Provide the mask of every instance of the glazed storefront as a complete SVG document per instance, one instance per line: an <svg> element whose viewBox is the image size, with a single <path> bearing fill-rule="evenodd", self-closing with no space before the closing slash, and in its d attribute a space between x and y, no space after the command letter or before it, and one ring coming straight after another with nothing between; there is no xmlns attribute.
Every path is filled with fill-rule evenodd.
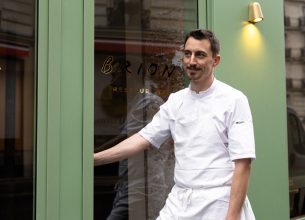
<svg viewBox="0 0 305 220"><path fill-rule="evenodd" d="M93 168L92 153L112 146L145 126L171 93L186 87L187 83L181 65L181 49L186 31L204 26L213 30L220 37L222 62L217 70L216 77L243 91L249 98L254 120L258 158L253 167L249 196L258 219L288 219L289 214L285 87L282 10L282 1L277 0L272 3L266 0L260 2L267 16L264 22L255 26L246 22L249 2L244 0L229 2L222 0L189 1L177 0L48 0L2 0L1 5L0 80L0 141L1 183L0 196L1 200L0 219L75 220L129 219L134 220L155 219L173 184L173 170L174 160L171 140L166 141L159 151L155 150L147 151L121 162Z"/></svg>
<svg viewBox="0 0 305 220"><path fill-rule="evenodd" d="M104 4L100 1L95 1L95 37L94 114L94 139L95 151L106 149L138 131L146 125L158 110L160 105L166 100L170 93L185 87L184 76L181 66L181 55L180 48L183 43L183 34L187 29L197 28L197 1L186 1L177 0L172 2L162 1L112 1L111 5ZM158 216L158 212L164 203L173 183L173 167L174 163L172 145L172 141L168 140L163 145L160 151L153 150L142 153L119 163L102 166L95 168L94 219L154 219Z"/></svg>

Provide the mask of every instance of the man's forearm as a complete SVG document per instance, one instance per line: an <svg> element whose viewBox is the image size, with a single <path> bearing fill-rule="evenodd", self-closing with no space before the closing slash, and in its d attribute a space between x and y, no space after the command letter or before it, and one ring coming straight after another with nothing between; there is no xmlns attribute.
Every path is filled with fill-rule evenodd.
<svg viewBox="0 0 305 220"><path fill-rule="evenodd" d="M231 189L230 196L230 200L229 207L226 220L238 220L240 219L241 211L247 193L250 174L251 166L251 160L247 158L248 159L244 159L236 160L235 163L235 168L233 176Z"/></svg>
<svg viewBox="0 0 305 220"><path fill-rule="evenodd" d="M125 159L139 152L149 148L150 144L147 140L143 138L140 134L136 133L130 137L111 148L108 149L94 154L94 164L95 166L100 165L111 163Z"/></svg>

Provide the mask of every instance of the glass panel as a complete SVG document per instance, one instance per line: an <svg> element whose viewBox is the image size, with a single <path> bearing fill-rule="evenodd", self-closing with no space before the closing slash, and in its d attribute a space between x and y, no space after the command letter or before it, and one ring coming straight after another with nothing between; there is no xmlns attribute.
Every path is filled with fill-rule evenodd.
<svg viewBox="0 0 305 220"><path fill-rule="evenodd" d="M184 40L184 32L197 27L197 1L167 0L95 0L95 139L95 152L109 148L127 137L137 132L149 122L158 110L160 105L166 101L170 93L184 88L184 75L181 65L181 54L180 49ZM173 158L172 141L168 139L162 146L160 150L150 150L139 154L127 160L103 166L95 167L95 204L94 219L131 219L136 220L155 219L160 211L173 184L173 168L174 162Z"/></svg>
<svg viewBox="0 0 305 220"><path fill-rule="evenodd" d="M7 220L19 220L33 219L33 176L34 122L34 79L35 33L35 0L29 0L17 1L13 0L0 0L0 89L0 219Z"/></svg>
<svg viewBox="0 0 305 220"><path fill-rule="evenodd" d="M305 216L305 136L304 132L305 120L305 76L304 72L305 64L305 43L304 39L305 35L305 1L293 1L285 0L285 26L286 76L287 105L288 147L289 172L290 204L290 218Z"/></svg>

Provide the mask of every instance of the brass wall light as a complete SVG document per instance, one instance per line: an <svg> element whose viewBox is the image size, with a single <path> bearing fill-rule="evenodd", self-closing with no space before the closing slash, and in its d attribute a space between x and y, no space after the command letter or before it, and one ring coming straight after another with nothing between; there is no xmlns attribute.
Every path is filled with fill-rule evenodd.
<svg viewBox="0 0 305 220"><path fill-rule="evenodd" d="M258 2L254 2L249 4L249 19L248 21L252 23L256 23L262 21L264 18L261 8L260 4Z"/></svg>

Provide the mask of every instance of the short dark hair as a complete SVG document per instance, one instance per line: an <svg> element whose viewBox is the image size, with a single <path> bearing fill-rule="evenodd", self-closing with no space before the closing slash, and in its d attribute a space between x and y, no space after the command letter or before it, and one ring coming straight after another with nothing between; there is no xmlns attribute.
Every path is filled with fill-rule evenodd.
<svg viewBox="0 0 305 220"><path fill-rule="evenodd" d="M215 35L212 31L205 29L198 29L196 30L191 31L186 35L184 43L184 47L186 43L188 39L188 38L192 37L197 40L203 40L205 39L209 41L211 46L211 49L213 57L214 57L219 54L220 48L220 43L216 36Z"/></svg>

